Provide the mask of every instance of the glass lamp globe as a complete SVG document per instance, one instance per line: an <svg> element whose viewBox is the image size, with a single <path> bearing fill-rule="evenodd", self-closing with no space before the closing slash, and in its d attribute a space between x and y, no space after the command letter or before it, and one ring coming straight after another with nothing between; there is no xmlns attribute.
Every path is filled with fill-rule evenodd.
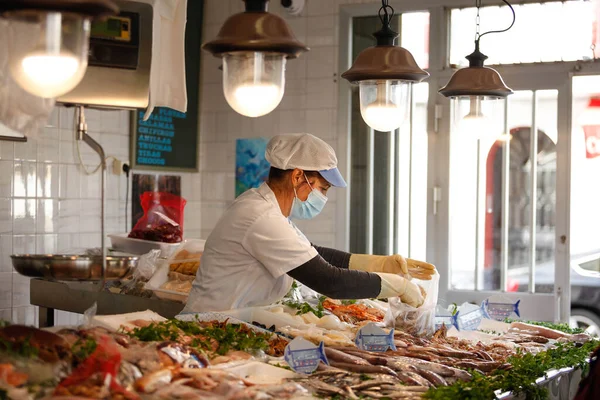
<svg viewBox="0 0 600 400"><path fill-rule="evenodd" d="M31 94L45 98L55 98L67 93L77 86L83 78L87 67L90 27L90 18L68 13L31 11L24 10L9 13L11 18L9 48L9 68L12 76L19 86Z"/></svg>
<svg viewBox="0 0 600 400"><path fill-rule="evenodd" d="M456 128L460 134L479 139L491 138L502 139L503 122L498 114L499 109L498 104L502 99L496 97L476 96L464 96L453 98L455 114Z"/></svg>
<svg viewBox="0 0 600 400"><path fill-rule="evenodd" d="M223 57L223 88L226 101L237 112L248 117L258 117L268 114L276 108L283 98L285 86L285 72L286 58L285 54L257 52L236 52L228 54Z"/></svg>
<svg viewBox="0 0 600 400"><path fill-rule="evenodd" d="M410 87L411 83L407 81L391 80L368 80L359 82L360 109L362 117L367 124L376 131L387 132L393 131L401 126L405 119L407 112L409 100Z"/></svg>

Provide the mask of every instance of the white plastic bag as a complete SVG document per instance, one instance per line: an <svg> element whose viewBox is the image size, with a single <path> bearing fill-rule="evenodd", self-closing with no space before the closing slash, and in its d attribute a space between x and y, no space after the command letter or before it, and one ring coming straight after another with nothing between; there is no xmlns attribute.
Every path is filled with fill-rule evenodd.
<svg viewBox="0 0 600 400"><path fill-rule="evenodd" d="M438 298L439 282L440 277L436 270L431 280L427 281L412 279L412 281L422 288L426 293L424 304L420 308L415 308L401 302L400 298L390 298L388 301L389 307L384 320L386 326L417 336L429 336L435 334L435 310Z"/></svg>

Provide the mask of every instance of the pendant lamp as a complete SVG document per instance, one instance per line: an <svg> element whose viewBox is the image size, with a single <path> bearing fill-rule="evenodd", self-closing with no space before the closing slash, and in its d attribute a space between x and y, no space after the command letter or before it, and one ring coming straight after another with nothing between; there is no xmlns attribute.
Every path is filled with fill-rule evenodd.
<svg viewBox="0 0 600 400"><path fill-rule="evenodd" d="M245 0L245 12L235 14L226 20L215 39L204 44L202 48L223 60L223 88L225 97L228 103L236 112L249 117L259 117L269 113L277 107L283 97L285 86L285 67L287 59L295 58L309 49L295 38L289 25L280 17L267 11L268 0Z"/></svg>
<svg viewBox="0 0 600 400"><path fill-rule="evenodd" d="M488 57L480 52L480 39L484 36L491 33L499 33L508 31L515 24L515 12L512 6L506 0L502 0L511 10L513 18L509 27L503 30L486 32L479 35L481 0L476 0L477 11L475 49L471 54L466 57L470 65L455 72L446 86L438 91L443 95L451 99L455 113L455 120L458 124L457 128L460 132L480 138L486 135L495 135L500 133L502 128L496 128L491 118L498 109L497 104L513 92L504 82L501 76L495 69L484 66L484 62ZM460 102L466 100L469 104L469 112L463 117L464 110L460 106Z"/></svg>
<svg viewBox="0 0 600 400"><path fill-rule="evenodd" d="M360 53L349 70L343 73L342 77L354 84L359 84L360 108L362 117L369 126L378 131L389 132L399 128L406 116L410 97L410 87L412 83L421 81L429 76L427 72L421 69L410 52L404 48L396 45L398 34L391 29L390 22L394 14L393 8L388 4L388 0L382 0L382 5L379 11L379 16L383 25L381 29L373 34L376 39L376 46L370 47Z"/></svg>
<svg viewBox="0 0 600 400"><path fill-rule="evenodd" d="M87 67L90 29L92 19L117 14L119 9L112 0L1 0L0 5L1 17L11 21L8 32L9 38L9 67L11 75L18 85L31 94L45 98L54 98L67 93L77 86L84 76Z"/></svg>

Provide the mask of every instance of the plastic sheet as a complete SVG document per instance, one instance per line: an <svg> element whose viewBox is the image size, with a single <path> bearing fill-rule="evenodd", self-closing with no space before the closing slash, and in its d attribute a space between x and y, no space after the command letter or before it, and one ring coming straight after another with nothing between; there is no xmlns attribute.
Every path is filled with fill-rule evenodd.
<svg viewBox="0 0 600 400"><path fill-rule="evenodd" d="M417 336L429 336L435 333L435 311L438 299L439 279L439 273L436 272L430 281L424 281L413 279L412 281L421 287L426 293L424 304L418 308L405 304L398 298L390 298L388 301L389 307L384 320L386 326Z"/></svg>

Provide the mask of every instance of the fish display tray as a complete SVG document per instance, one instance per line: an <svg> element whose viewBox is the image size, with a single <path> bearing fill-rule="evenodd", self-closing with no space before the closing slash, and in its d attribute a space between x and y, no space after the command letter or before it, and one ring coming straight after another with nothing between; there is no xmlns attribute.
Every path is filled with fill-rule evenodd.
<svg viewBox="0 0 600 400"><path fill-rule="evenodd" d="M122 234L108 235L111 241L112 247L113 249L131 254L140 255L146 254L153 250L157 249L161 251L161 258L169 258L173 253L182 243L167 243L131 238L128 237L127 233Z"/></svg>
<svg viewBox="0 0 600 400"><path fill-rule="evenodd" d="M102 256L66 255L12 255L11 257L13 266L18 273L27 277L42 278L64 281L87 281L116 280L125 278L130 274L137 265L138 257L122 256L106 256L106 270L104 275L102 269Z"/></svg>

